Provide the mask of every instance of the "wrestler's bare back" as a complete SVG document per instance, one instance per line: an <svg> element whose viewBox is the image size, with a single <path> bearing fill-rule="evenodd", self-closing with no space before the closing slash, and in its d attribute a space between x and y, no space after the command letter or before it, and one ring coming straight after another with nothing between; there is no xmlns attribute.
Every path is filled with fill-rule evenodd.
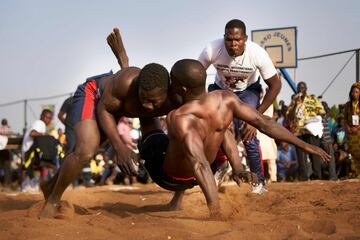
<svg viewBox="0 0 360 240"><path fill-rule="evenodd" d="M211 164L214 160L220 146L223 141L225 131L227 129L233 118L233 113L227 108L228 101L223 96L223 91L216 91L211 93L203 95L199 100L192 100L189 104L185 104L178 109L172 111L167 115L168 132L170 143L166 154L166 158L164 162L164 169L166 173L172 176L185 178L194 176L193 167L191 161L187 158L189 153L186 148L185 138L187 134L192 133L198 134L202 141L203 145L203 151L205 154L206 160Z"/></svg>

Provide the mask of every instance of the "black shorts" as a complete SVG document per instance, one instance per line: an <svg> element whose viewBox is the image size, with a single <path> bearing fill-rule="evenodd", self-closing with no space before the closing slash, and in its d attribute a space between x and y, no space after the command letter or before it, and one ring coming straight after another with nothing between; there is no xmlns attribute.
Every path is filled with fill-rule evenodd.
<svg viewBox="0 0 360 240"><path fill-rule="evenodd" d="M167 135L163 131L159 130L150 133L144 137L139 146L140 155L141 159L145 161L145 167L154 182L164 189L172 191L180 191L188 189L193 187L198 184L195 179L180 179L167 175L163 169L163 163L165 159L167 149L169 142Z"/></svg>

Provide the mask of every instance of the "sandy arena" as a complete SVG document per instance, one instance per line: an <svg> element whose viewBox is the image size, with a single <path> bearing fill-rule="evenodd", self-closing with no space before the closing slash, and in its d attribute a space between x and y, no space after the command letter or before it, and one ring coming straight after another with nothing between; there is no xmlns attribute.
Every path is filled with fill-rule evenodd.
<svg viewBox="0 0 360 240"><path fill-rule="evenodd" d="M208 211L203 194L198 187L187 191L184 200L183 209L178 211L165 211L164 205L170 200L172 194L160 188L153 184L145 185L136 184L130 187L116 185L74 190L69 188L64 195L64 199L74 204L75 213L69 213L67 219L38 219L37 214L43 202L40 194L26 194L0 193L0 239L110 239L173 239L215 239L219 240L238 239L360 239L360 182L356 180L339 182L319 181L295 183L278 183L268 185L269 192L262 195L251 194L249 185L243 184L241 188L231 185L223 187L220 197L222 212L224 217L224 221L216 221L208 220Z"/></svg>

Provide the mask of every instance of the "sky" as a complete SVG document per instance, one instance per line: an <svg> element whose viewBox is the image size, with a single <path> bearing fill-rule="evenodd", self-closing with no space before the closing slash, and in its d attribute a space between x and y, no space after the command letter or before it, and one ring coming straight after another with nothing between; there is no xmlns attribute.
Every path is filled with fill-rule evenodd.
<svg viewBox="0 0 360 240"><path fill-rule="evenodd" d="M106 42L106 37L114 27L119 27L131 65L141 67L151 62L161 63L169 70L176 61L183 58L197 58L206 44L223 36L224 26L230 20L235 18L243 20L247 27L247 33L250 37L253 30L296 26L298 31L298 57L301 58L347 50L360 48L360 15L360 1L356 0L311 0L296 1L264 0L252 1L230 0L221 1L205 0L120 0L98 1L94 0L60 1L36 0L2 0L0 6L0 118L7 118L11 127L17 132L21 132L25 122L23 102L7 106L1 105L19 100L55 96L73 92L87 77L113 70L118 72L119 66ZM319 96L327 85L332 80L353 53L349 53L325 58L303 61L299 61L297 69L288 69L289 74L297 81L305 81L308 85L308 92ZM322 98L331 105L346 102L351 84L355 81L355 56ZM28 100L26 118L28 126L39 117L42 106L54 103L56 115L67 95L57 98L39 101ZM292 91L284 80L278 100L283 99L288 104ZM214 68L208 68L208 81L213 81ZM63 127L55 116L55 126Z"/></svg>

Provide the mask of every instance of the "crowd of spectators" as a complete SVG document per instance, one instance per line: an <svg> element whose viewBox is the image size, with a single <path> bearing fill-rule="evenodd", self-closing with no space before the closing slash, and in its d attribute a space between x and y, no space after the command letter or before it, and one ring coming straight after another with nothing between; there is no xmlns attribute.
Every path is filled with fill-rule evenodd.
<svg viewBox="0 0 360 240"><path fill-rule="evenodd" d="M17 142L20 147L9 149L4 149L0 150L0 191L21 191L31 193L39 193L39 183L42 178L45 180L54 175L57 170L61 165L61 161L73 146L74 142L67 139L68 134L64 134L61 128L56 130L47 128L52 120L53 116L53 112L45 108L42 112L39 120L36 120L26 132L21 142ZM149 181L146 173L136 179L122 174L119 168L115 164L113 151L111 145L107 142L105 142L91 161L89 165L84 166L81 176L74 179L73 183L73 187L77 187L81 186L90 187L97 185L112 184L131 184L135 181L146 183ZM118 124L118 131L123 140L127 142L127 146L137 152L137 141L140 135L139 130L139 121L127 118L121 118ZM0 135L10 137L12 133L11 129L8 125L6 119L3 119L0 129ZM65 118L66 114L59 114Z"/></svg>
<svg viewBox="0 0 360 240"><path fill-rule="evenodd" d="M308 94L306 82L300 82L296 93L288 106L282 101L275 103L264 113L289 130L304 141L322 147L331 157L330 162L324 162L316 156L309 155L288 143L275 141L258 133L262 154L264 169L264 174L268 182L297 181L302 181L319 179L324 180L341 180L360 176L360 127L359 123L360 111L359 101L360 91L360 83L353 84L350 90L348 102L330 108L327 103L314 95ZM8 138L15 137L6 119L2 119L0 129L0 189L19 190L34 192L38 192L39 179L52 176L60 166L62 158L74 148L75 140L69 114L71 110L71 98L67 99L59 112L58 117L65 126L65 134L60 128L55 131L47 129L53 117L53 112L47 109L43 110L39 120L35 121L25 134L22 143L22 147L17 149L4 149ZM136 178L124 175L116 165L112 147L106 141L88 166L84 166L82 175L75 179L73 183L74 187L81 185L88 187L109 184L131 184L135 182L146 183L150 181L145 169L140 169L139 174ZM137 152L137 142L141 136L138 119L121 118L118 123L118 132L122 139L131 150ZM239 147L242 161L246 166L246 151L239 141ZM163 116L160 122L166 133L166 123Z"/></svg>
<svg viewBox="0 0 360 240"><path fill-rule="evenodd" d="M304 141L322 148L331 156L330 162L324 162L316 156L310 155L293 146L283 142L277 142L277 155L276 164L277 168L276 181L302 181L319 179L326 180L335 180L359 177L360 127L359 122L360 106L359 108L360 83L354 83L351 88L349 94L349 100L346 104L342 104L329 108L328 104L319 97L307 93L307 86L305 82L300 82L297 86L297 93L292 96L291 103L287 106L283 100L271 107L275 109L273 118L282 125ZM268 181L274 181L273 170L268 164L264 164Z"/></svg>

